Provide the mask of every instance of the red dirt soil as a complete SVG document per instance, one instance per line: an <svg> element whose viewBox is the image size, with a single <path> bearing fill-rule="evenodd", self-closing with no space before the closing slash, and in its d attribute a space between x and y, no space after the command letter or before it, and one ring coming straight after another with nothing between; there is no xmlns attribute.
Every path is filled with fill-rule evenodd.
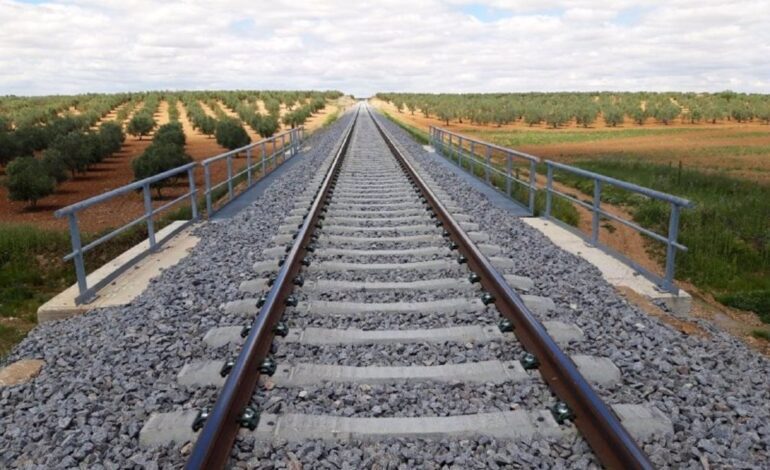
<svg viewBox="0 0 770 470"><path fill-rule="evenodd" d="M53 212L64 207L130 183L133 179L132 161L136 158L151 144L152 135L140 139L128 135L120 151L98 164L94 165L84 174L60 184L54 194L40 200L35 208L28 208L26 202L8 200L7 189L0 185L0 223L27 223L44 229L67 229L68 220L55 218ZM79 213L80 229L92 233L119 226L142 214L144 210L141 194L132 192L97 205ZM208 137L193 129L182 103L177 103L186 138L185 151L197 162L227 151L216 143L215 139ZM175 183L162 189L162 198L153 200L154 207L160 206L188 191L188 182L185 174ZM210 167L212 182L216 183L226 179L226 165L224 161ZM169 122L167 101L162 101L154 117L159 125ZM203 170L196 167L196 186L200 196L204 181ZM234 172L245 166L245 156L235 160ZM114 119L117 110L113 110L102 121ZM334 110L335 106L329 106L320 113L325 115ZM320 126L305 126L308 133ZM0 169L0 178L4 177L4 172ZM181 203L170 210L187 204ZM134 110L142 109L140 103Z"/></svg>

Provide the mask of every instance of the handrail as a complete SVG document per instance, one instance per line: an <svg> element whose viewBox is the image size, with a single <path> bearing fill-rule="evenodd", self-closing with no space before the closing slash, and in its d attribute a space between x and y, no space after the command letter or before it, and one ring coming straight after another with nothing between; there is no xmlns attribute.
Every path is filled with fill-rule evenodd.
<svg viewBox="0 0 770 470"><path fill-rule="evenodd" d="M604 182L610 184L657 199L667 201L685 208L689 208L694 207L694 203L690 200L666 193L627 182L572 166L556 162L550 160L546 160L546 164L575 174Z"/></svg>
<svg viewBox="0 0 770 470"><path fill-rule="evenodd" d="M276 160L279 155L283 158L279 164L290 158L299 152L299 147L304 135L304 128L300 126L247 145L200 161L204 171L204 195L206 200L207 216L211 217L217 210L213 205L213 191L227 183L228 202L235 198L235 181L245 173L247 177L247 188L253 185L253 170L259 166L262 175L266 174L268 167L273 168L277 166ZM221 182L212 185L210 166L223 159L227 162L227 179ZM233 174L233 159L242 152L246 152L246 167L237 173ZM253 150L257 148L261 158L260 162L252 164ZM272 144L271 152L268 156L267 144Z"/></svg>
<svg viewBox="0 0 770 470"><path fill-rule="evenodd" d="M203 167L206 185L204 193L206 198L208 217L214 212L212 196L213 189L228 183L228 192L230 201L234 196L234 179L248 172L248 186L252 185L252 169L257 166L251 164L251 151L259 145L262 153L262 174L265 175L267 163L274 168L279 155L284 161L298 153L300 144L304 137L304 128L300 126L270 137L198 162L192 162L134 182L78 202L54 212L56 218L68 217L72 251L64 256L64 261L73 260L75 267L79 295L74 299L77 304L87 301L101 288L127 269L199 217L195 179L195 168ZM84 254L99 245L110 240L129 229L143 222L147 225L149 248L139 253L116 270L89 287L85 267ZM93 206L137 190L143 191L144 212L138 217L83 246L79 226L78 213ZM159 213L189 198L192 216L190 220L178 226L162 240L156 240L154 216ZM189 191L158 207L153 207L151 193L151 185L158 182L187 172ZM209 165L226 158L228 165L228 179L211 187ZM243 151L247 151L247 168L233 175L232 170L232 157ZM274 143L271 154L267 156L267 147L268 143Z"/></svg>
<svg viewBox="0 0 770 470"><path fill-rule="evenodd" d="M197 164L192 162L170 170L139 180L68 206L53 213L58 218L67 217L70 233L72 251L64 256L64 261L72 259L75 267L79 295L75 298L75 302L79 304L90 299L100 288L106 285L129 267L141 259L190 223L198 218L194 170ZM143 222L147 225L149 250L144 250L133 257L117 269L89 287L85 267L84 254L93 248L113 238L130 228ZM84 246L82 244L78 220L78 213L93 206L130 192L142 189L144 205L144 213L138 217ZM179 202L189 198L192 212L191 220L177 227L163 239L157 241L153 216ZM155 209L152 204L151 189L152 184L180 174L187 173L189 191Z"/></svg>
<svg viewBox="0 0 770 470"><path fill-rule="evenodd" d="M674 283L675 259L676 251L687 251L687 247L678 241L679 223L681 209L694 207L694 203L687 199L561 163L545 160L547 173L545 213L544 217L585 238L583 234L552 216L553 196L554 194L592 212L592 229L587 241L591 244L609 251L615 251L599 242L599 225L602 218L609 219L627 226L655 240L666 244L666 255L665 272L662 277L652 272L620 253L612 253L655 282L660 288L673 294L678 294L678 289ZM456 163L463 169L463 157L469 160L467 170L474 174L473 164L482 165L486 183L494 187L489 175L498 175L505 179L505 193L511 198L511 183L516 183L529 190L529 212L534 215L537 163L541 161L538 157L449 131L432 125L429 129L430 141L434 148L450 160L456 157ZM669 203L671 208L667 235L662 235L633 222L601 209L601 194L603 185L610 185L655 199ZM589 203L553 188L553 169L569 172L579 176L592 179L594 183L593 201ZM529 162L529 184L512 173L512 157L523 158ZM506 157L505 169L493 164L491 160L491 150L503 152ZM475 152L481 146L481 152Z"/></svg>
<svg viewBox="0 0 770 470"><path fill-rule="evenodd" d="M627 257L623 256L624 260L635 269L655 281L661 289L676 295L679 290L674 283L675 260L676 250L687 251L687 247L678 242L680 211L684 208L692 208L695 204L690 200L582 169L549 160L545 160L547 174L545 218L565 226L562 222L552 216L552 199L554 194L579 205L592 212L592 226L589 243L595 246L607 248L599 241L599 226L601 218L610 219L629 227L653 239L666 244L666 254L665 271L662 277L650 271ZM667 234L664 236L633 222L621 218L601 209L601 195L604 183L654 199L669 203L671 208ZM589 204L553 188L554 169L556 169L591 179L594 186L593 201ZM582 237L582 232L576 232Z"/></svg>
<svg viewBox="0 0 770 470"><path fill-rule="evenodd" d="M75 203L58 210L54 212L55 217L60 218L69 214L83 210L96 204L112 198L141 188L145 185L160 181L176 175L191 168L195 167L198 163L192 162L182 166L133 182L120 187Z"/></svg>
<svg viewBox="0 0 770 470"><path fill-rule="evenodd" d="M540 158L529 154L500 146L495 144L472 138L437 127L431 125L429 129L430 142L436 150L450 160L455 156L457 165L463 168L463 156L468 160L468 170L475 175L474 165L480 165L483 169L485 182L492 187L498 187L492 182L491 174L499 175L505 179L505 194L515 200L512 191L514 182L525 188L528 194L527 207L530 214L534 216L536 191L536 171ZM523 159L528 165L529 182L518 178L518 169L514 177L513 158ZM504 153L505 163L505 170L499 169L493 162L492 152ZM479 153L475 152L479 147ZM468 148L464 145L468 143Z"/></svg>

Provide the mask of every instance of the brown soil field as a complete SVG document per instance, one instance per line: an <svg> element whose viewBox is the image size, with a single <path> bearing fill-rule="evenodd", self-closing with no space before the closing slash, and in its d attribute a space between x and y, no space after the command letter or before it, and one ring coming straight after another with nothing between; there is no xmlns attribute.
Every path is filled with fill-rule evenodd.
<svg viewBox="0 0 770 470"><path fill-rule="evenodd" d="M40 200L35 208L28 208L25 202L8 201L7 188L0 186L0 223L26 223L49 229L67 229L67 220L54 218L54 211L129 183L133 180L132 161L150 145L152 136L146 136L140 140L132 136L126 136L126 140L120 151L91 168L84 174L60 184L54 194ZM97 232L124 224L143 213L143 201L139 193L129 193L83 211L79 215L81 229L87 232ZM197 162L227 151L213 139L194 130L187 117L184 104L177 102L180 118L186 137L185 151ZM162 189L162 198L154 200L154 205L158 207L188 191L186 175L176 183ZM328 114L338 108L330 103L325 109L310 118L305 128L308 133L320 127ZM212 183L220 182L226 178L226 165L222 162L211 167ZM169 122L168 103L163 100L154 116L159 125ZM196 185L200 194L204 181L202 169L196 168ZM236 172L245 166L245 156L237 159L234 168ZM101 120L114 120L117 108ZM0 179L5 175L0 168ZM135 109L141 109L141 102Z"/></svg>
<svg viewBox="0 0 770 470"><path fill-rule="evenodd" d="M638 135L607 138L598 135L594 141L590 138L577 142L523 144L514 148L544 158L567 163L578 160L623 155L657 163L677 165L681 161L684 166L722 173L770 185L770 126L756 122L738 124L732 121L721 121L716 123L684 124L679 123L664 125L650 120L641 127L627 120L623 125L614 128L605 126L599 119L593 127L583 128L573 123L558 129L550 129L543 124L528 127L523 121L498 127L494 125L483 126L450 121L449 125L433 117L427 118L418 111L413 115L406 110L399 113L395 106L378 99L372 99L371 103L400 120L426 131L431 126L441 127L456 132L489 140L491 133L497 134L532 132L555 134L563 133L622 132L631 129L662 130L665 134Z"/></svg>

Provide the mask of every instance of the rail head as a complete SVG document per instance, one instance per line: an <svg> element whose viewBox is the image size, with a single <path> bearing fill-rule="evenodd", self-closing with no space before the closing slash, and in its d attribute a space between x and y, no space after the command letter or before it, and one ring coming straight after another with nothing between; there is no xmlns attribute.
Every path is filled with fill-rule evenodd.
<svg viewBox="0 0 770 470"><path fill-rule="evenodd" d="M187 171L195 167L198 163L192 162L141 180L136 181L104 193L97 195L58 210L54 212L55 217L60 218L83 210L97 204L132 191L140 189L147 185L160 181Z"/></svg>
<svg viewBox="0 0 770 470"><path fill-rule="evenodd" d="M413 166L395 145L385 129L373 117L375 124L391 150L409 177L419 188L443 226L458 245L458 249L467 259L469 268L480 275L482 287L493 296L493 301L499 312L510 320L514 327L514 333L528 351L534 354L540 362L541 375L560 399L567 403L575 415L574 422L603 464L609 468L626 469L653 469L652 463L614 414L580 373L575 365L550 336L537 318L526 306L521 298L508 284L503 277L491 264L435 195Z"/></svg>
<svg viewBox="0 0 770 470"><path fill-rule="evenodd" d="M298 232L295 241L278 273L272 286L250 329L249 333L239 354L193 448L185 467L189 470L203 470L224 468L229 458L234 441L240 428L240 415L247 405L258 383L260 363L268 355L274 334L274 328L286 307L285 303L294 286L293 282L299 271L314 229L347 149L357 117L356 115L346 130L325 177Z"/></svg>

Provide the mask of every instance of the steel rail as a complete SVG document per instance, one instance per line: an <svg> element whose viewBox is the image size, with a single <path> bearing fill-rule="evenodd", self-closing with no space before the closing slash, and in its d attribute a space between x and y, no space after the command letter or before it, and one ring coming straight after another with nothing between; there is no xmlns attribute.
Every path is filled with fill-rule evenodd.
<svg viewBox="0 0 770 470"><path fill-rule="evenodd" d="M268 356L275 333L274 329L286 307L286 302L294 287L294 281L301 268L301 264L321 213L340 170L358 115L358 110L351 123L346 130L325 178L319 188L301 227L264 303L250 329L249 334L205 423L185 466L189 470L205 470L225 468L241 424L241 416L248 404L259 381L261 364Z"/></svg>
<svg viewBox="0 0 770 470"><path fill-rule="evenodd" d="M418 188L437 218L456 244L460 253L466 258L469 268L479 275L481 286L493 296L494 303L500 313L512 322L515 335L525 348L537 358L542 376L556 396L569 406L574 415L574 423L604 466L613 469L650 469L654 468L646 455L614 414L580 373L574 363L558 346L535 316L525 305L522 299L508 284L503 277L491 264L438 199L408 160L395 145L390 137L367 107L368 111L380 134L412 183Z"/></svg>

